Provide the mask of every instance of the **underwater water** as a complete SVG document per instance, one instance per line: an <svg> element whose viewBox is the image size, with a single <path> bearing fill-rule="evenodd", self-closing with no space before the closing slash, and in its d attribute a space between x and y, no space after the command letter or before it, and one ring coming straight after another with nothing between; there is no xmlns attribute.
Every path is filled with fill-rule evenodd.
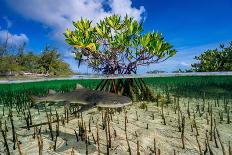
<svg viewBox="0 0 232 155"><path fill-rule="evenodd" d="M55 80L34 82L14 83L0 83L0 154L60 154L64 155L69 154L123 154L186 154L227 154L231 153L232 129L231 115L232 109L232 76L188 76L166 77L151 77L143 78L143 80L151 90L156 99L155 101L134 101L132 105L124 107L123 109L108 109L92 108L81 113L71 114L80 106L64 106L63 102L51 103L44 102L34 105L30 97L33 95L42 97L47 95L49 88L61 93L74 91L77 83L88 89L95 89L102 79L84 79Z"/></svg>

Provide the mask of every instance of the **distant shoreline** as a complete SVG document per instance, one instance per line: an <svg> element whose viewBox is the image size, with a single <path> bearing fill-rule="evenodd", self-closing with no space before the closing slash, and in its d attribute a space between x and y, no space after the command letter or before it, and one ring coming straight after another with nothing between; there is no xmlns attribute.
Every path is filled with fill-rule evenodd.
<svg viewBox="0 0 232 155"><path fill-rule="evenodd" d="M140 78L159 77L169 77L188 76L232 76L232 72L190 72L188 73L165 73L147 74L139 74L121 75L76 75L56 77L14 77L7 77L9 78L4 77L0 78L0 84L23 83L30 82L53 81L51 80L71 80L98 79L111 79L130 78Z"/></svg>

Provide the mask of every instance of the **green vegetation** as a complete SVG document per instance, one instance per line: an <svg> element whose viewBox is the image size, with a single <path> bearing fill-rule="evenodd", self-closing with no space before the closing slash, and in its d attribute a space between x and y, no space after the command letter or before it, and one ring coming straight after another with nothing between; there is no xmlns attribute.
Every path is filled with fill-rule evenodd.
<svg viewBox="0 0 232 155"><path fill-rule="evenodd" d="M232 77L230 76L184 76L182 77L162 77L144 78L143 80L146 84L151 90L160 94L164 94L168 95L170 94L178 96L193 98L218 98L219 96L222 98L231 98L232 86ZM6 106L11 106L9 105L15 106L18 104L26 103L26 102L30 101L28 94L32 94L42 96L47 94L49 89L53 89L59 92L66 92L71 91L75 89L77 83L78 83L89 89L95 89L99 84L102 80L51 80L53 81L33 82L22 83L8 84L0 84L0 94L1 98L0 100L0 104L4 104ZM138 79L135 80L138 81Z"/></svg>
<svg viewBox="0 0 232 155"><path fill-rule="evenodd" d="M76 59L80 62L87 61L88 65L92 67L95 71L100 71L106 74L127 74L136 73L137 67L143 65L147 65L164 61L169 58L175 55L176 51L173 49L171 44L165 41L161 34L155 32L143 33L143 23L140 23L132 18L126 17L122 19L120 16L114 15L113 16L107 17L105 19L94 25L87 19L85 20L81 19L77 22L73 22L75 29L71 32L68 28L65 33L66 42L74 47L75 51Z"/></svg>
<svg viewBox="0 0 232 155"><path fill-rule="evenodd" d="M69 65L61 60L60 56L58 53L57 49L47 46L46 46L42 53L40 55L36 55L31 51L27 52L27 55L24 49L24 47L19 47L21 48L14 49L16 54L12 54L15 52L11 52L10 49L6 49L8 50L4 52L0 52L2 53L0 57L0 73L5 74L12 72L17 74L21 72L21 71L39 74L47 74L51 76L67 75L71 75L73 73L72 72Z"/></svg>
<svg viewBox="0 0 232 155"><path fill-rule="evenodd" d="M220 97L225 98L231 98L232 86L232 76L177 76L175 77L162 77L148 78L144 78L144 82L153 89L157 92L159 92L162 94L166 94L170 93L174 95L179 96L193 98L201 98L203 97L208 98L212 98L214 99L220 96Z"/></svg>
<svg viewBox="0 0 232 155"><path fill-rule="evenodd" d="M94 88L98 85L99 81L100 80L51 80L53 81L33 82L22 83L8 84L0 84L0 97L1 95L0 101L0 105L2 104L7 107L13 107L22 106L27 107L30 103L30 99L29 95L33 94L39 96L47 95L49 89L52 89L57 91L58 92L67 92L71 91L75 89L77 82L87 88L93 89ZM27 106L24 105L27 104Z"/></svg>
<svg viewBox="0 0 232 155"><path fill-rule="evenodd" d="M207 50L202 54L200 56L196 56L195 59L198 60L198 63L192 64L193 71L202 72L206 72L225 71L232 71L232 40L226 48L224 45L220 45L220 49Z"/></svg>
<svg viewBox="0 0 232 155"><path fill-rule="evenodd" d="M81 19L77 22L73 22L75 28L72 32L68 28L65 33L66 41L69 44L74 47L74 52L79 64L85 62L96 71L105 74L136 74L138 66L139 67L162 62L175 55L176 53L171 44L165 41L163 36L159 33L153 32L143 33L143 24L127 16L123 18L117 15L113 15L105 18L98 23L93 25L92 22L87 19ZM110 91L117 93L121 92L125 95L130 96L139 92L148 92L143 94L149 94L148 89L140 78L136 83L134 79L129 79L125 80L103 80L98 87L100 91L106 88ZM148 99L144 95L142 98Z"/></svg>

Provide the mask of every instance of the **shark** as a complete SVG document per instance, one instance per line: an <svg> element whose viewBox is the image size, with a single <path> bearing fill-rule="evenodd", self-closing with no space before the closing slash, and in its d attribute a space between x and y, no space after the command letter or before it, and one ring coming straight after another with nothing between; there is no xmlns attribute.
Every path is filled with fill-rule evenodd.
<svg viewBox="0 0 232 155"><path fill-rule="evenodd" d="M123 96L113 93L103 91L93 90L92 90L85 88L79 84L77 84L75 90L70 92L61 93L57 93L56 91L50 89L47 96L43 97L31 96L33 103L37 104L43 102L64 102L64 106L68 106L72 103L80 105L82 107L76 112L82 112L96 107L105 108L119 108L130 105L132 104L132 100L128 97L127 96Z"/></svg>

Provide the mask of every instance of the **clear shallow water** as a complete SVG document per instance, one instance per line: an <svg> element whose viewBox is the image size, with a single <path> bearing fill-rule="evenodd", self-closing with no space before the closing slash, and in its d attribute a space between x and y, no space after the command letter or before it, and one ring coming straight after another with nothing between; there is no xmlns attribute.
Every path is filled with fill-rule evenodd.
<svg viewBox="0 0 232 155"><path fill-rule="evenodd" d="M0 95L3 95L8 92L14 92L15 90L23 92L24 91L37 92L38 90L42 93L47 91L48 89L52 89L64 91L68 91L74 89L77 83L81 84L85 87L92 89L95 89L97 85L102 79L123 78L143 78L146 83L155 91L159 91L161 93L168 93L166 92L172 93L176 95L181 95L187 97L197 97L201 96L212 97L222 96L231 97L232 95L232 72L222 72L218 73L214 72L212 73L174 73L152 74L141 75L107 76L99 76L93 75L89 76L82 76L76 75L72 77L66 78L51 78L32 80L4 81L0 81Z"/></svg>
<svg viewBox="0 0 232 155"><path fill-rule="evenodd" d="M231 118L232 84L232 75L229 73L219 73L221 74L211 73L207 74L203 74L162 74L148 75L152 77L141 76L136 78L142 78L149 87L153 90L154 94L160 94L161 98L157 101L148 103L144 102L135 102L132 106L126 107L128 123L127 123L128 139L132 154L136 154L137 148L136 142L139 141L141 154L149 154L153 152L154 138L156 138L157 149L160 149L161 154L173 154L174 149L177 154L199 154L198 145L195 138L196 132L193 122L196 121L197 127L199 134L198 138L203 152L205 149L205 143L206 135L211 129L210 125L216 122L223 144L228 155L229 142L232 138L232 123L227 118ZM11 123L8 116L11 109L13 112L13 118L16 132L21 143L21 151L25 154L38 154L38 143L37 138L33 138L35 128L26 129L21 127L26 127L30 112L32 120L32 125L47 122L47 115L53 120L57 120L57 113L60 118L65 118L65 109L62 103L32 106L28 95L31 94L42 96L47 94L49 88L61 92L73 91L77 83L94 90L102 78L98 77L74 77L66 79L42 79L39 81L13 81L0 84L0 119L5 130L6 125L8 129L7 138L11 154L18 154L17 148L13 150L12 132ZM57 140L56 151L53 150L55 140L51 138L48 125L38 126L41 130L41 137L43 137L43 154L58 154L63 155L70 154L72 150L77 154L86 154L86 147L85 140L82 140L80 135L78 143L74 131L81 132L79 123L83 121L88 131L89 141L88 148L90 154L97 154L98 150L97 144L95 144L97 129L97 123L99 128L100 148L102 154L106 154L106 144L105 130L103 129L104 119L101 118L105 116L104 110L95 109L83 112L82 116L76 117L68 122L64 121L64 125L60 122L59 136ZM112 149L109 150L113 154L128 154L128 144L126 140L124 127L125 123L125 112L111 112L111 116L110 126L112 138ZM179 117L185 116L185 144L186 149L182 149L181 132L179 132L178 123L184 119ZM209 144L214 154L222 154L221 146L216 147L213 140ZM55 137L57 123L52 123L53 135ZM3 143L0 143L0 154L5 152ZM0 142L4 141L2 135L0 135ZM72 112L74 110L70 107L68 111ZM163 118L167 119L165 124ZM90 123L92 127L86 125ZM212 113L212 119L209 118ZM161 115L163 110L164 116ZM188 112L189 107L190 117ZM216 138L218 143L219 144L218 138Z"/></svg>

